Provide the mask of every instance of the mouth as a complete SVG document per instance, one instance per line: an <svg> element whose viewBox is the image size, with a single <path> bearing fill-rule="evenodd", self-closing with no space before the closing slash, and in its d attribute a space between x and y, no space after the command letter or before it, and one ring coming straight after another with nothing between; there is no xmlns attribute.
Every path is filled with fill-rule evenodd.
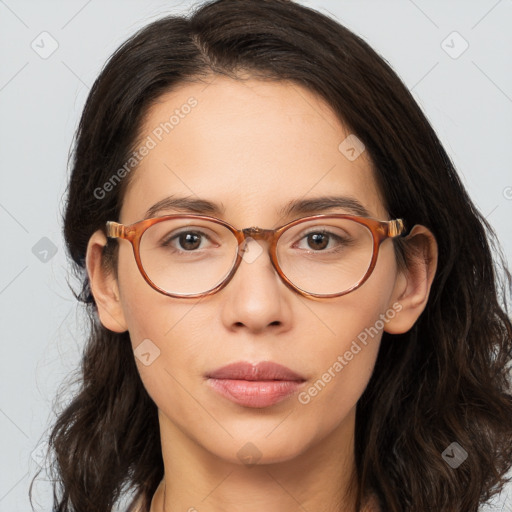
<svg viewBox="0 0 512 512"><path fill-rule="evenodd" d="M241 406L257 408L269 407L280 402L298 391L306 380L303 376L282 365L268 361L263 361L255 365L247 362L239 362L227 365L211 372L206 375L207 382L212 389L227 399Z"/></svg>

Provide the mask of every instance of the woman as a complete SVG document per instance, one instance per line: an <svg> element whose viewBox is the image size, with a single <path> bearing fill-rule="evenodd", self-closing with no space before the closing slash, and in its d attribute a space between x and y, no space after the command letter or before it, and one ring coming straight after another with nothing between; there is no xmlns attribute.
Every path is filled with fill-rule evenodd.
<svg viewBox="0 0 512 512"><path fill-rule="evenodd" d="M441 143L405 86L385 62L361 39L320 13L286 0L219 0L202 6L188 18L169 17L150 24L129 40L112 56L90 92L78 130L64 226L68 251L83 281L79 299L88 304L92 329L83 359L83 387L55 424L49 443L55 454L55 511L112 511L125 494L130 496L129 510L158 512L174 510L225 511L474 511L502 486L512 459L512 405L507 367L512 353L512 326L501 301L491 251L492 231L468 197Z"/></svg>

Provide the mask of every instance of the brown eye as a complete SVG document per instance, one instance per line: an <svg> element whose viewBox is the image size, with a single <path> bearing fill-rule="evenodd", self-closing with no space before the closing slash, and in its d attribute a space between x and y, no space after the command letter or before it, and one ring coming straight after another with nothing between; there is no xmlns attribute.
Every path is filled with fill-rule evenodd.
<svg viewBox="0 0 512 512"><path fill-rule="evenodd" d="M178 239L180 248L187 250L191 250L196 249L200 246L201 242L201 235L193 232L189 232L185 233L180 233L177 238Z"/></svg>
<svg viewBox="0 0 512 512"><path fill-rule="evenodd" d="M320 250L324 249L327 247L329 240L329 236L323 233L312 233L307 235L307 241L308 245L311 249Z"/></svg>

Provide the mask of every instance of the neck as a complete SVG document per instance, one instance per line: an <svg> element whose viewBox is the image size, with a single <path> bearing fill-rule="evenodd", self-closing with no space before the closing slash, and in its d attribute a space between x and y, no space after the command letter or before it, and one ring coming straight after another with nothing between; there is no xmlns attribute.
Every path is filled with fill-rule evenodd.
<svg viewBox="0 0 512 512"><path fill-rule="evenodd" d="M345 418L344 422L331 432L318 445L307 447L295 457L286 460L263 462L264 458L254 465L246 465L237 460L232 460L212 453L188 437L174 424L160 412L159 416L165 476L153 498L151 512L169 512L173 510L183 510L191 512L236 512L243 506L244 512L259 512L263 510L271 512L294 512L299 508L321 512L355 512L356 486L350 486L355 469L354 443L355 410Z"/></svg>

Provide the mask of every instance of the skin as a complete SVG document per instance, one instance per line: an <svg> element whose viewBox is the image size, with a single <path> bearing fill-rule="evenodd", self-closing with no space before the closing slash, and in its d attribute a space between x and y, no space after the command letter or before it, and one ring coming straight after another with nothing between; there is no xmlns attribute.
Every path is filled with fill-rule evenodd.
<svg viewBox="0 0 512 512"><path fill-rule="evenodd" d="M262 253L252 264L244 261L229 284L218 293L202 299L176 299L159 294L146 283L137 268L129 241L120 240L117 277L101 264L101 247L107 242L101 230L93 234L88 244L87 267L101 323L115 332L129 331L134 349L148 337L161 352L149 367L136 360L143 384L158 407L165 477L152 502L152 511L288 511L305 510L354 512L354 492L346 492L354 462L355 407L371 376L379 348L381 331L307 404L299 403L296 394L271 407L255 409L236 405L208 388L203 374L234 361L276 361L305 376L307 389L345 353L358 335L398 303L402 309L383 328L392 334L409 331L425 307L436 266L437 246L429 230L416 225L408 241L417 248L413 266L399 272L391 240L383 242L375 270L364 286L342 297L320 301L304 298L287 287L272 268L264 241ZM357 198L376 219L389 220L373 175L372 164L365 152L351 162L337 148L349 133L324 101L296 84L249 79L242 81L217 76L206 83L186 84L161 97L149 111L140 132L142 140L192 96L199 104L139 163L125 194L119 222L127 225L142 219L149 206L172 194L210 199L224 206L222 218L239 229L251 226L274 228L296 218L282 218L275 212L290 200L336 194ZM236 454L249 442L256 446L260 457L256 466L246 466ZM347 213L342 208L318 213ZM175 213L166 209L155 216Z"/></svg>

